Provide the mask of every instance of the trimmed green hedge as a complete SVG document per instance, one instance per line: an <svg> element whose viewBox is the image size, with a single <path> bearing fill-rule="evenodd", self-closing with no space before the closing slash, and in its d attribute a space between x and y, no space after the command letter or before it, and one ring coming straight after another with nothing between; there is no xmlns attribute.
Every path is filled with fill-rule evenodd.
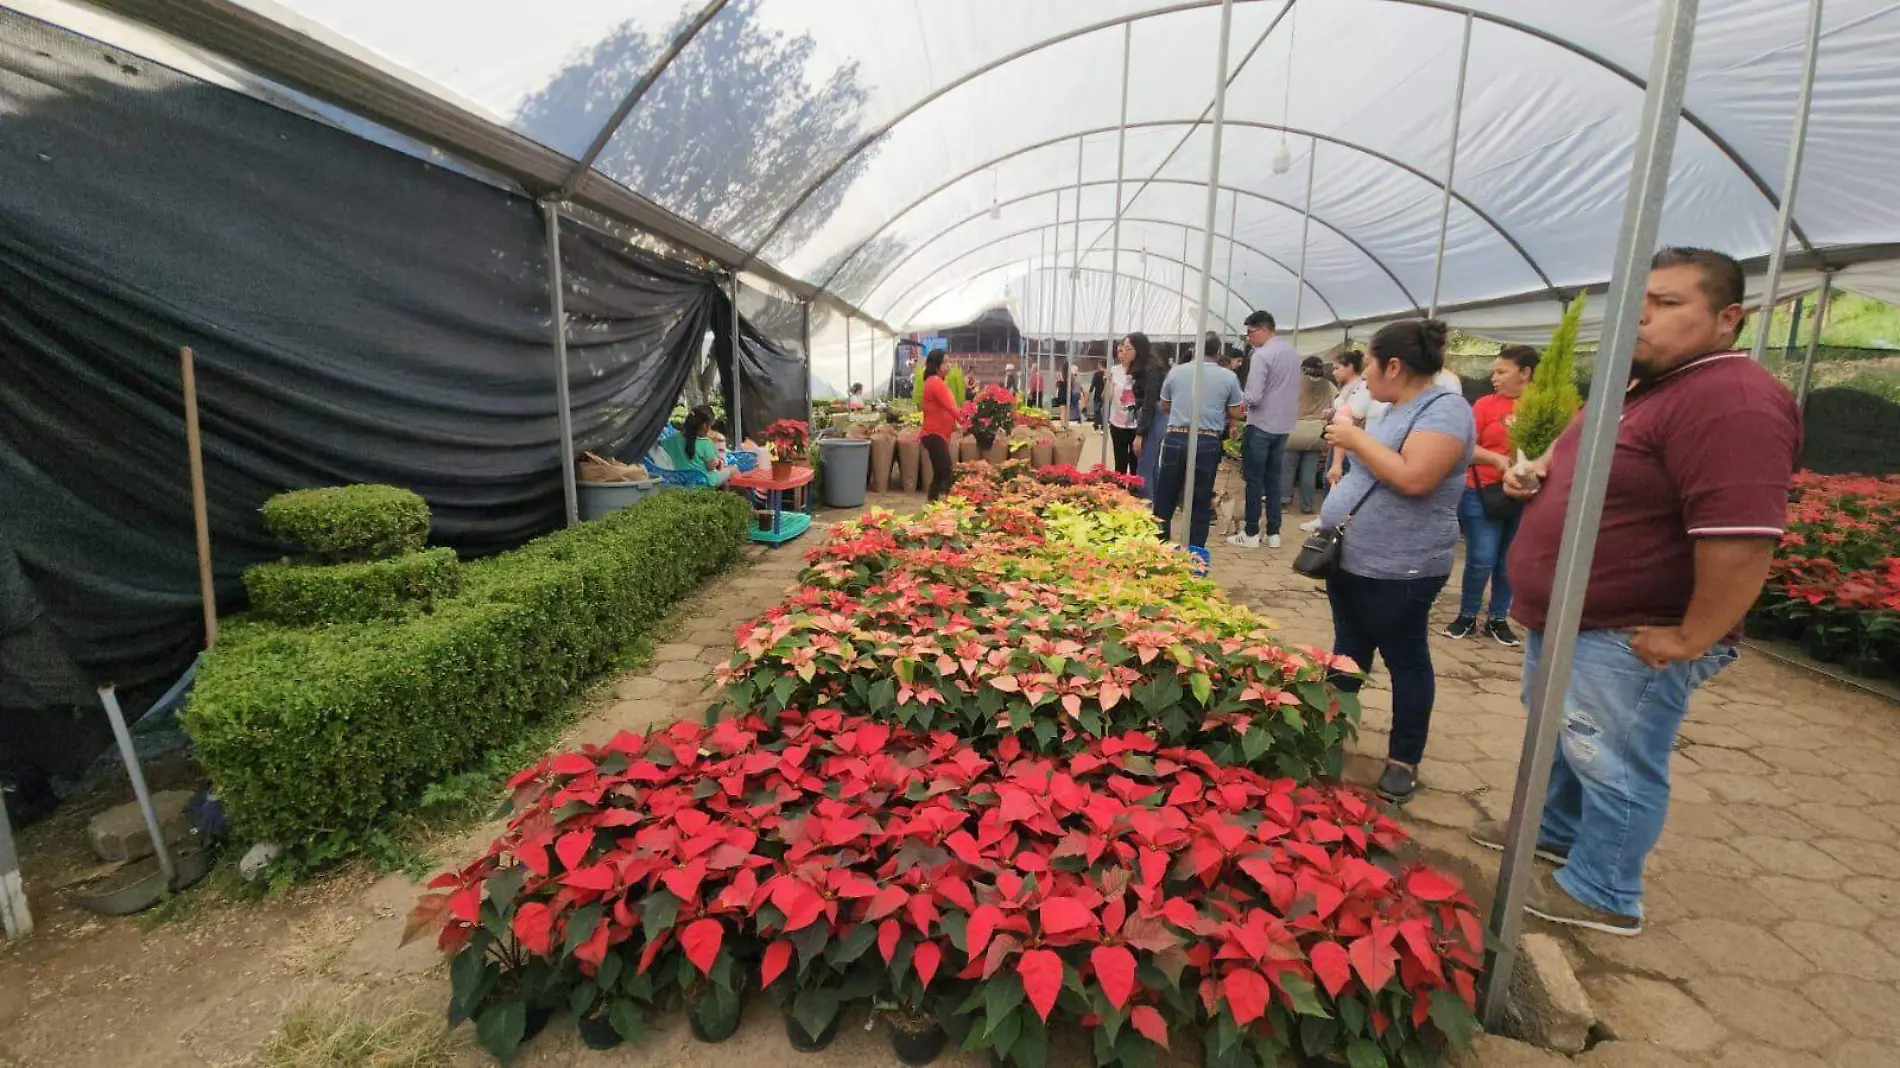
<svg viewBox="0 0 1900 1068"><path fill-rule="evenodd" d="M275 537L294 543L306 552L328 561L381 559L421 549L426 542L430 521L428 506L421 496L399 487L375 484L363 484L292 491L270 498L261 509L264 525Z"/></svg>
<svg viewBox="0 0 1900 1068"><path fill-rule="evenodd" d="M709 491L669 491L602 519L548 535L515 551L464 565L462 592L404 620L292 629L245 617L232 621L202 664L184 722L235 828L243 836L292 844L373 827L413 805L426 786L474 763L483 753L517 739L528 723L568 701L696 585L735 559L752 512L739 495Z"/></svg>
<svg viewBox="0 0 1900 1068"><path fill-rule="evenodd" d="M386 559L351 563L322 564L287 560L248 567L243 576L253 614L260 619L291 626L358 622L401 617L453 595L460 586L460 563L453 549L435 548Z"/></svg>

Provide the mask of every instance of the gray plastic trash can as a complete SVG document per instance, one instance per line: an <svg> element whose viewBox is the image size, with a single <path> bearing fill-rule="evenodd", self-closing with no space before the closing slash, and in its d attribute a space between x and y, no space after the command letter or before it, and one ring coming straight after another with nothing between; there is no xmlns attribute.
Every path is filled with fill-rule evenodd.
<svg viewBox="0 0 1900 1068"><path fill-rule="evenodd" d="M822 464L823 495L826 506L838 508L862 507L865 502L869 474L870 442L866 440L835 438L818 441Z"/></svg>
<svg viewBox="0 0 1900 1068"><path fill-rule="evenodd" d="M579 514L583 521L596 520L610 513L633 505L654 492L658 485L656 479L642 482L596 483L582 481L577 483Z"/></svg>

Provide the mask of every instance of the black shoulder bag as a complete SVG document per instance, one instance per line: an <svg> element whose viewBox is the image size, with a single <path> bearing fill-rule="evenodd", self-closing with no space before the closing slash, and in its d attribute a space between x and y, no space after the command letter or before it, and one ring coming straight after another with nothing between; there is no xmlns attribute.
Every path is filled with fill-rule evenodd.
<svg viewBox="0 0 1900 1068"><path fill-rule="evenodd" d="M1323 528L1308 536L1291 565L1296 572L1315 578L1325 578L1337 570L1343 555L1347 527L1352 519L1382 485L1374 478L1374 485L1364 493L1338 527L1330 529ZM1429 408L1446 394L1441 394L1424 403L1413 417L1399 446L1400 452L1417 422Z"/></svg>

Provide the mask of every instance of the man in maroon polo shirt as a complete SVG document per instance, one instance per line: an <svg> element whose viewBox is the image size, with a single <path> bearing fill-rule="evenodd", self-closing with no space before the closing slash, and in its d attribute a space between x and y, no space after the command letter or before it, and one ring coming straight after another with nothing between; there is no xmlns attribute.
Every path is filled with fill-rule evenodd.
<svg viewBox="0 0 1900 1068"><path fill-rule="evenodd" d="M1668 805L1668 761L1691 692L1735 659L1738 626L1763 587L1786 518L1788 491L1801 437L1799 411L1787 388L1733 345L1745 315L1743 270L1731 257L1704 249L1664 248L1652 261L1569 683L1559 750L1552 771L1536 852L1563 867L1536 872L1527 910L1550 921L1628 936L1641 932L1643 863L1661 832ZM1530 497L1508 560L1516 617L1526 628L1525 699L1538 659L1579 448L1580 418L1528 472L1507 478L1507 491ZM1503 827L1488 822L1473 832L1474 841L1501 850Z"/></svg>

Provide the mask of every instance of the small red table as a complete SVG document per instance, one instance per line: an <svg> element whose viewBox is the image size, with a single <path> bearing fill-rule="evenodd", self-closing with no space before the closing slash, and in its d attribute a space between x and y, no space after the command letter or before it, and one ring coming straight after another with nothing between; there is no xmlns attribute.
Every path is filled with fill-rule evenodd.
<svg viewBox="0 0 1900 1068"><path fill-rule="evenodd" d="M816 473L810 467L793 465L785 478L774 477L771 466L762 466L751 472L737 472L727 483L728 488L749 493L764 493L771 506L774 521L770 530L753 529L749 536L753 541L777 545L793 540L807 531L811 523L811 494L806 492L804 510L787 513L784 509L784 494L809 487Z"/></svg>

